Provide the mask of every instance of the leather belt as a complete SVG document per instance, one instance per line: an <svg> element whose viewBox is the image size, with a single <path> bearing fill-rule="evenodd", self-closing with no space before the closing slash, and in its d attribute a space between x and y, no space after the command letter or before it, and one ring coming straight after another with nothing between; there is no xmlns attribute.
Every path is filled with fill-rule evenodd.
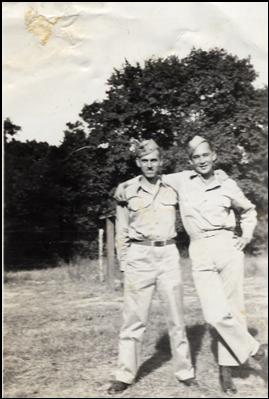
<svg viewBox="0 0 269 399"><path fill-rule="evenodd" d="M157 240L145 240L141 241L137 240L132 240L129 242L140 245L153 246L160 247L168 245L175 244L175 240L173 239L168 239L170 240L165 240L161 241Z"/></svg>

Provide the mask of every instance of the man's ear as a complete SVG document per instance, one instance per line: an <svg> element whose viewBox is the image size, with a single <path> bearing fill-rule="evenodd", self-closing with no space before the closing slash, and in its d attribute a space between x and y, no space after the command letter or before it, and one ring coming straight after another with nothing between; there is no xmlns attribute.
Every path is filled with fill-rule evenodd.
<svg viewBox="0 0 269 399"><path fill-rule="evenodd" d="M216 161L217 157L217 155L215 151L213 151L213 161Z"/></svg>
<svg viewBox="0 0 269 399"><path fill-rule="evenodd" d="M193 165L193 162L191 158L189 158L188 163L191 165Z"/></svg>

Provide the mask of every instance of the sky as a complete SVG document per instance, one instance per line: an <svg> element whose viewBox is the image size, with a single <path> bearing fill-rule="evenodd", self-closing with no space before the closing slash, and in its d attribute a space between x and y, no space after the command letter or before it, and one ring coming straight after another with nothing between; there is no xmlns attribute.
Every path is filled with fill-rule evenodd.
<svg viewBox="0 0 269 399"><path fill-rule="evenodd" d="M57 146L62 142L67 122L75 122L84 104L105 98L106 82L115 68L120 68L126 58L130 63L141 62L151 57L166 57L173 54L181 58L187 56L193 47L207 49L220 47L241 58L251 56L251 61L259 76L254 86L261 87L267 84L267 72L268 2L122 2L3 2L3 119L8 117L23 129L16 139L44 141Z"/></svg>

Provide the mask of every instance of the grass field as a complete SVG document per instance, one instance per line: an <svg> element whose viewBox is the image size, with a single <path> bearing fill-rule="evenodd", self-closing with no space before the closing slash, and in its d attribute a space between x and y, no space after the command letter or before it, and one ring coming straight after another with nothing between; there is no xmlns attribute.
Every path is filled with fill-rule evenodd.
<svg viewBox="0 0 269 399"><path fill-rule="evenodd" d="M51 269L15 272L6 272L4 287L4 398L105 398L110 396L105 392L113 376L117 361L118 333L121 325L122 289L118 283L116 291L110 292L104 283L99 283L96 262L88 262L84 260L72 265L64 265ZM177 382L174 377L165 320L157 297L154 299L149 322L144 341L143 360L136 384L119 396L129 398L220 398L227 397L219 389L214 335L204 323L198 299L194 289L188 259L184 259L183 266L185 285L185 319L198 381L200 388L190 389ZM267 266L265 257L247 258L245 287L248 322L251 332L262 342L267 342ZM238 389L237 398L267 398L267 371L253 362L235 370L235 382Z"/></svg>

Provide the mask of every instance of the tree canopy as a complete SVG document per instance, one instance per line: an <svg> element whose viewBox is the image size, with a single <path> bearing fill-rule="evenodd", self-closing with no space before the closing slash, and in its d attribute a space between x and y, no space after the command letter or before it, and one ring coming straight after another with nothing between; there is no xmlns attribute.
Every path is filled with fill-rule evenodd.
<svg viewBox="0 0 269 399"><path fill-rule="evenodd" d="M217 165L237 180L249 198L257 205L259 224L252 250L265 246L264 232L267 210L267 88L255 89L253 84L257 75L249 59L240 59L222 49L203 50L194 48L187 57L180 59L175 56L148 59L143 64L132 65L126 60L122 68L116 69L108 80L105 100L84 105L76 122L67 124L63 142L58 148L35 142L20 143L13 138L19 127L6 120L4 127L5 136L13 139L5 140L6 166L6 221L22 217L26 213L25 218L34 224L57 220L57 228L71 230L86 237L87 242L94 242L100 216L110 212L113 207L112 196L117 184L137 174L132 148L132 139L154 138L165 150L163 171L167 173L187 169L189 165L185 147L188 140L198 133L211 141L218 154ZM36 213L44 214L45 222L30 209L35 203ZM45 208L49 204L51 215Z"/></svg>

